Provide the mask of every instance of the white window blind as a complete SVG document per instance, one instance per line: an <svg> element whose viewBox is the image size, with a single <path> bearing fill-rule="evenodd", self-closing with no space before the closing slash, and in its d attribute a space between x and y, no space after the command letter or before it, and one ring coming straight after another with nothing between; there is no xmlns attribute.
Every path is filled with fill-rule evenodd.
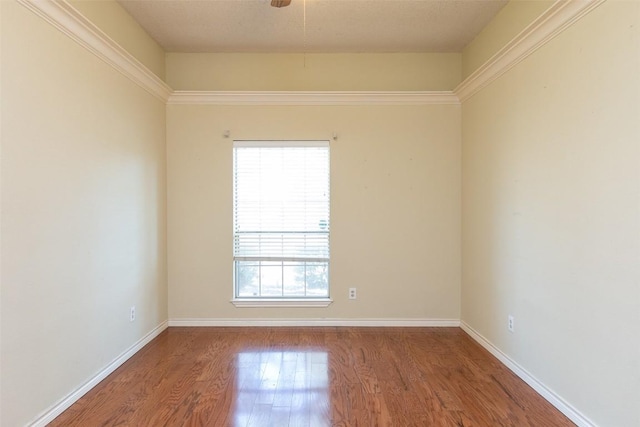
<svg viewBox="0 0 640 427"><path fill-rule="evenodd" d="M234 146L234 240L235 298L283 297L328 297L329 227L330 190L329 173L329 144L325 141L284 142L264 141L235 141Z"/></svg>

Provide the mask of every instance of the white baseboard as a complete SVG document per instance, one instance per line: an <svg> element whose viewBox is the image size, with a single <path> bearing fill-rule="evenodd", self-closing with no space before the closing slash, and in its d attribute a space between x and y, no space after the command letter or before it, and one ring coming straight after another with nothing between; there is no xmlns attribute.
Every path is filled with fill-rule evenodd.
<svg viewBox="0 0 640 427"><path fill-rule="evenodd" d="M147 334L119 356L107 366L74 391L46 411L29 425L33 427L44 427L58 416L109 375L168 327L168 322L164 321Z"/></svg>
<svg viewBox="0 0 640 427"><path fill-rule="evenodd" d="M498 359L514 373L531 387L539 394L566 416L579 427L596 427L596 425L584 415L552 390L545 385L499 349L483 336L462 320L460 326L468 335Z"/></svg>
<svg viewBox="0 0 640 427"><path fill-rule="evenodd" d="M330 319L326 318L312 319L255 319L251 318L239 319L197 318L176 318L169 320L169 327L302 327L325 326L374 327L460 327L460 322L456 319Z"/></svg>
<svg viewBox="0 0 640 427"><path fill-rule="evenodd" d="M596 424L533 376L465 322L455 319L229 319L207 318L176 318L162 323L152 330L103 369L77 389L46 411L30 424L31 427L44 427L120 366L168 327L306 327L319 326L380 327L460 327L473 339L498 359L508 368L560 411L579 427L596 427Z"/></svg>

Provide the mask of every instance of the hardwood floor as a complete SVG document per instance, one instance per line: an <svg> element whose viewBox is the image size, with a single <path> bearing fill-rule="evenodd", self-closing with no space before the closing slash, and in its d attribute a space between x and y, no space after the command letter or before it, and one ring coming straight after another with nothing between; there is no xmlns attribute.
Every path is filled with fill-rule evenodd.
<svg viewBox="0 0 640 427"><path fill-rule="evenodd" d="M570 421L458 328L169 328L51 423L51 426L409 426L536 426L574 426Z"/></svg>

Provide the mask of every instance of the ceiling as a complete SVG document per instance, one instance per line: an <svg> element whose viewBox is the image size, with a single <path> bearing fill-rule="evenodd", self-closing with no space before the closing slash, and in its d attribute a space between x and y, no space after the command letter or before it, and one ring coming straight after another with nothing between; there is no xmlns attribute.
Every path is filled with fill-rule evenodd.
<svg viewBox="0 0 640 427"><path fill-rule="evenodd" d="M324 53L359 52L460 52L487 24L507 2L507 0L293 0L289 7L275 8L270 6L270 0L119 0L120 3L167 52L320 52Z"/></svg>

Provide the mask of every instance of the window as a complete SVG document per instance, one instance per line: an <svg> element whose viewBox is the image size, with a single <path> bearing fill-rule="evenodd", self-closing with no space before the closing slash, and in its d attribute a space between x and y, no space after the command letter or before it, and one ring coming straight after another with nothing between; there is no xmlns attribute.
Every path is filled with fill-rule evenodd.
<svg viewBox="0 0 640 427"><path fill-rule="evenodd" d="M325 141L234 141L234 299L272 300L329 299L329 217L330 201L329 162L329 143Z"/></svg>

